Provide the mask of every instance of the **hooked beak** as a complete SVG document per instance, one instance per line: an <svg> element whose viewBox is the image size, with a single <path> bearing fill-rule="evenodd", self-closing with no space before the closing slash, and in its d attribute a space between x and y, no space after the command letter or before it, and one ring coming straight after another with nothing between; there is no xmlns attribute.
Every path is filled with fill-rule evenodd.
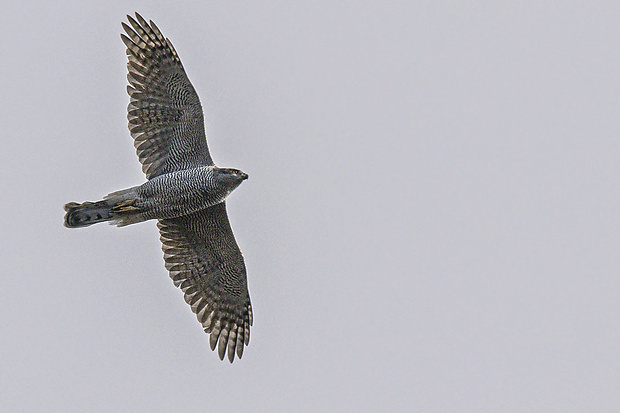
<svg viewBox="0 0 620 413"><path fill-rule="evenodd" d="M242 180L247 180L249 177L249 175L245 173L242 173L241 176Z"/></svg>

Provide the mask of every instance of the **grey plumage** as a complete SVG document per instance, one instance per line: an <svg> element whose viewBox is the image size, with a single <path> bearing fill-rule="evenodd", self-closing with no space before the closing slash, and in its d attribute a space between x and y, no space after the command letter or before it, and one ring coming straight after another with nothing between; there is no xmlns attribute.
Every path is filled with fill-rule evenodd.
<svg viewBox="0 0 620 413"><path fill-rule="evenodd" d="M111 193L101 201L66 204L65 226L72 228L85 227L95 223L108 221L119 226L123 226L157 218L164 254L165 264L175 285L183 291L185 299L210 337L211 350L218 346L218 354L221 359L228 353L229 362L242 357L244 346L248 345L252 315L244 260L231 229L226 211L225 199L248 175L236 169L219 168L214 164L207 146L202 109L198 96L188 78L173 46L152 21L148 23L136 12L136 18L128 17L129 25L122 23L125 33L120 36L127 47L129 87L128 126L147 181L142 185Z"/></svg>

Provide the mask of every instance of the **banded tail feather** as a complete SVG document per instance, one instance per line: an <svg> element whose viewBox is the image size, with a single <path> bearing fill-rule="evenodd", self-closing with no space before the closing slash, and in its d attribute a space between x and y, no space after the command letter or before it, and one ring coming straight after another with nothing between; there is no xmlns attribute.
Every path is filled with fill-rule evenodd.
<svg viewBox="0 0 620 413"><path fill-rule="evenodd" d="M68 203L63 207L67 213L65 214L64 223L65 227L72 228L85 227L96 223L109 221L113 219L114 215L114 212L111 205L109 205L107 201L103 200L104 201L79 203L73 202Z"/></svg>
<svg viewBox="0 0 620 413"><path fill-rule="evenodd" d="M135 195L134 188L129 189L116 192L110 194L100 201L94 202L86 202L80 203L72 202L65 204L64 208L66 212L64 219L64 226L70 228L77 228L86 227L97 223L110 221L110 223L119 226L124 226L135 223L145 221L140 213L142 210L135 205L137 199Z"/></svg>

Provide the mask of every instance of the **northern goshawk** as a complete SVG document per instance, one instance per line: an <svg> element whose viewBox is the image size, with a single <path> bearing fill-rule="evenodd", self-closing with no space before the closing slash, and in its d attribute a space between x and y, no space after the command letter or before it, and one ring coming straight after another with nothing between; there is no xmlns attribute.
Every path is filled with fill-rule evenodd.
<svg viewBox="0 0 620 413"><path fill-rule="evenodd" d="M128 15L129 25L122 23L125 33L120 35L127 48L129 85L128 126L147 181L142 185L111 193L98 202L66 203L64 225L70 228L83 227L108 220L119 227L157 218L163 248L165 264L175 285L183 291L185 299L210 337L211 350L217 347L220 360L227 354L231 364L236 356L241 359L245 345L249 344L252 309L247 286L245 263L230 226L225 205L226 197L249 176L238 169L216 167L210 155L207 144L202 109L198 96L188 78L173 46L152 21L147 22L136 12L135 19Z"/></svg>

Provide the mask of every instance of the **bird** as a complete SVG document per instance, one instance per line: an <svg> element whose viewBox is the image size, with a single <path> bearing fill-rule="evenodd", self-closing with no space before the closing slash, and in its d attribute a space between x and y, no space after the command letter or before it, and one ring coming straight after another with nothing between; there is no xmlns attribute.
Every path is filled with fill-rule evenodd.
<svg viewBox="0 0 620 413"><path fill-rule="evenodd" d="M134 17L127 15L128 23L121 23L125 33L121 34L128 60L127 89L130 100L127 110L128 127L146 180L143 184L111 193L96 202L70 202L65 205L64 225L69 228L80 228L103 222L122 227L149 220L157 220L166 268L176 287L181 289L188 304L209 337L211 351L217 349L219 358L223 360L226 354L231 364L236 356L241 359L244 349L249 343L253 314L248 288L245 261L231 229L226 209L226 198L249 176L237 168L218 168L212 159L207 144L202 107L198 96L185 71L178 54L169 39L164 36L152 20L146 21L137 11Z"/></svg>

